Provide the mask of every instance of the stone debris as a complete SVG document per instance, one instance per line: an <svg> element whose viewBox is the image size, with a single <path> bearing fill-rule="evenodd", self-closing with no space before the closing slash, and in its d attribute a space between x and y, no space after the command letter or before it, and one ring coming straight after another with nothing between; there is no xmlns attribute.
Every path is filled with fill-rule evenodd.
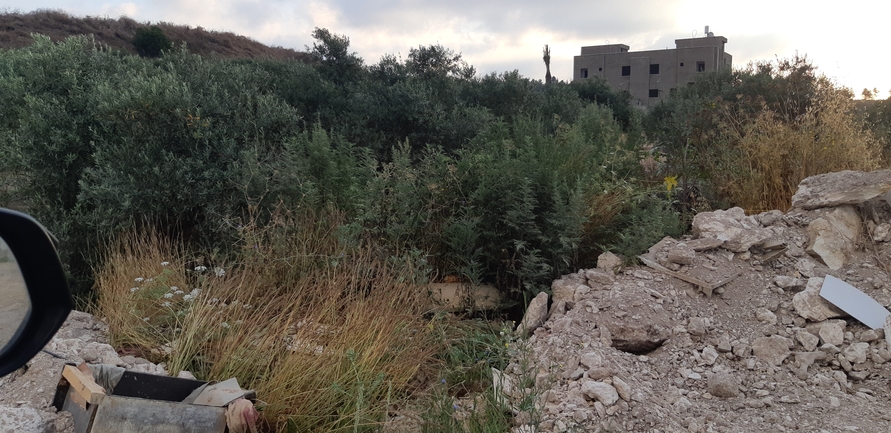
<svg viewBox="0 0 891 433"><path fill-rule="evenodd" d="M823 216L812 221L808 226L807 231L810 241L807 249L808 253L819 258L832 270L837 270L844 266L848 258L858 243L862 228L860 218L855 208L851 206L842 206Z"/></svg>
<svg viewBox="0 0 891 433"><path fill-rule="evenodd" d="M532 332L543 324L547 317L548 309L548 294L545 292L540 292L529 304L523 319L517 328L516 332L521 335L525 335Z"/></svg>
<svg viewBox="0 0 891 433"><path fill-rule="evenodd" d="M107 325L89 314L73 310L62 327L42 352L38 353L25 367L0 379L0 432L43 433L74 433L74 422L69 412L57 412L53 405L54 396L64 366L69 363L78 364L85 362L112 364L129 370L153 374L167 375L165 367L131 355L121 356L107 343Z"/></svg>
<svg viewBox="0 0 891 433"><path fill-rule="evenodd" d="M878 170L870 172L843 171L812 176L805 179L799 183L797 192L792 196L792 206L797 208L810 209L839 206L847 204L854 205L866 202L883 195L891 190L891 170Z"/></svg>
<svg viewBox="0 0 891 433"><path fill-rule="evenodd" d="M740 208L696 214L691 237L662 239L640 258L646 267L626 267L620 273L606 272L603 255L596 268L562 276L552 287L555 298L563 301L529 337L526 358L534 363L530 380L514 370L505 372L519 383L535 383L547 397L536 422L521 422L514 431L559 432L585 431L696 432L891 431L891 400L887 399L887 383L891 376L891 314L879 328L870 328L819 295L825 279L834 278L854 286L886 309L891 303L891 207L882 196L891 190L891 169L866 175L849 174L808 178L797 195L795 207L788 212L772 211L749 217Z"/></svg>

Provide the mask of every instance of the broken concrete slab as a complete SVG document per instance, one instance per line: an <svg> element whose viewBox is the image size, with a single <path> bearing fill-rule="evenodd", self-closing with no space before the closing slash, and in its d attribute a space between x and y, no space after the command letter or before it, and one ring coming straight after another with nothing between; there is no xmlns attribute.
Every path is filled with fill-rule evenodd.
<svg viewBox="0 0 891 433"><path fill-rule="evenodd" d="M476 285L461 283L433 283L428 286L431 306L433 310L452 311L464 311L469 308L479 310L491 310L496 309L504 305L504 297L493 285Z"/></svg>
<svg viewBox="0 0 891 433"><path fill-rule="evenodd" d="M810 241L806 251L813 256L819 257L831 270L838 270L846 264L850 255L856 247L862 228L861 220L855 208L847 205L837 208L825 215L812 221L808 226L807 230Z"/></svg>
<svg viewBox="0 0 891 433"><path fill-rule="evenodd" d="M822 284L820 292L820 296L861 322L873 329L878 329L883 327L886 319L891 313L884 307L876 301L855 287L831 275L827 275Z"/></svg>
<svg viewBox="0 0 891 433"><path fill-rule="evenodd" d="M806 178L799 183L798 189L792 198L792 207L804 209L812 209L862 203L885 194L891 191L891 170L879 170L871 172L845 171L822 174Z"/></svg>
<svg viewBox="0 0 891 433"><path fill-rule="evenodd" d="M746 216L743 208L735 207L725 211L721 210L710 212L702 212L695 215L692 224L692 230L695 235L701 238L711 238L721 240L723 247L731 251L739 253L747 251L751 247L759 244L770 237L771 232L763 227L754 217Z"/></svg>

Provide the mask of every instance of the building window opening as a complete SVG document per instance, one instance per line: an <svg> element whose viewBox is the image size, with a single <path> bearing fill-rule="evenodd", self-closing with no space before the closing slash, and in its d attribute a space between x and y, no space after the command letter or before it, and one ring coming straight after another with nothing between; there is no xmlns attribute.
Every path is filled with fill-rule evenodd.
<svg viewBox="0 0 891 433"><path fill-rule="evenodd" d="M659 64L651 64L650 67L650 74L659 74Z"/></svg>
<svg viewBox="0 0 891 433"><path fill-rule="evenodd" d="M683 67L684 66L684 62L680 62L680 67Z"/></svg>
<svg viewBox="0 0 891 433"><path fill-rule="evenodd" d="M602 72L603 68L601 67L599 67L598 70L600 72Z"/></svg>
<svg viewBox="0 0 891 433"><path fill-rule="evenodd" d="M588 70L587 68L583 68L580 70L580 74L581 78L588 78Z"/></svg>
<svg viewBox="0 0 891 433"><path fill-rule="evenodd" d="M631 74L631 66L622 66L621 75L622 76L630 76Z"/></svg>
<svg viewBox="0 0 891 433"><path fill-rule="evenodd" d="M698 61L696 64L697 70L696 68L697 72L703 72L706 70L705 63L704 61Z"/></svg>
<svg viewBox="0 0 891 433"><path fill-rule="evenodd" d="M657 89L649 89L649 97L652 98L658 98L659 96L659 90Z"/></svg>

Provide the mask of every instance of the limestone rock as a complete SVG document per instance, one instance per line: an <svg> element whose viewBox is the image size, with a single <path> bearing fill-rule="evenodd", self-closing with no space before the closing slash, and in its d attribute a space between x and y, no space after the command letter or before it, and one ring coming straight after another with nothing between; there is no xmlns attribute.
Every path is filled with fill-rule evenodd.
<svg viewBox="0 0 891 433"><path fill-rule="evenodd" d="M842 352L847 360L853 364L860 364L866 362L869 351L869 343L858 342L850 345L846 348Z"/></svg>
<svg viewBox="0 0 891 433"><path fill-rule="evenodd" d="M696 252L706 251L715 249L719 247L723 244L722 240L715 238L698 238L700 239L691 240L686 242L687 247L691 249Z"/></svg>
<svg viewBox="0 0 891 433"><path fill-rule="evenodd" d="M800 330L795 334L795 338L798 343L802 345L806 352L811 352L815 350L819 343L819 337L805 330Z"/></svg>
<svg viewBox="0 0 891 433"><path fill-rule="evenodd" d="M780 336L773 336L769 337L761 337L756 339L752 345L753 353L755 357L775 366L779 366L789 356L792 343L790 339Z"/></svg>
<svg viewBox="0 0 891 433"><path fill-rule="evenodd" d="M602 403L605 406L610 406L614 404L619 400L619 396L617 390L612 386L606 383L592 380L582 382L581 389L582 394L594 401Z"/></svg>
<svg viewBox="0 0 891 433"><path fill-rule="evenodd" d="M605 270L601 269L590 269L585 272L585 275L591 287L598 285L611 285L615 280L614 274L610 271Z"/></svg>
<svg viewBox="0 0 891 433"><path fill-rule="evenodd" d="M841 346L844 342L844 329L838 324L834 322L829 322L822 325L819 331L819 335L824 344L830 344L836 346Z"/></svg>
<svg viewBox="0 0 891 433"><path fill-rule="evenodd" d="M527 310L520 325L517 328L517 333L523 335L529 334L542 325L547 318L547 314L548 294L545 292L541 292L529 303Z"/></svg>
<svg viewBox="0 0 891 433"><path fill-rule="evenodd" d="M837 270L846 264L849 256L854 250L858 241L862 226L860 218L855 208L851 206L842 206L823 216L812 221L808 226L807 232L810 240L807 251L811 255L819 257L830 269Z"/></svg>
<svg viewBox="0 0 891 433"><path fill-rule="evenodd" d="M703 361L708 365L713 365L719 357L719 353L713 347L709 345L704 348L701 355Z"/></svg>
<svg viewBox="0 0 891 433"><path fill-rule="evenodd" d="M790 276L783 275L779 275L774 277L773 281L775 285L785 290L790 290L803 287L805 286L804 280Z"/></svg>
<svg viewBox="0 0 891 433"><path fill-rule="evenodd" d="M752 217L745 215L743 208L735 207L725 211L719 210L711 212L702 212L693 217L692 227L693 233L702 238L713 238L723 241L722 247L734 252L745 252L752 246L760 244L770 236L770 232L766 229Z"/></svg>
<svg viewBox="0 0 891 433"><path fill-rule="evenodd" d="M573 302L579 284L578 280L562 278L553 281L551 286L553 297L553 301L555 304L562 300L562 301Z"/></svg>
<svg viewBox="0 0 891 433"><path fill-rule="evenodd" d="M848 204L859 204L880 196L891 190L891 170L878 170L873 172L843 171L817 175L806 178L799 183L798 189L792 198L792 207L804 209L813 209L823 207L830 207Z"/></svg>
<svg viewBox="0 0 891 433"><path fill-rule="evenodd" d="M813 277L808 280L807 286L804 291L797 293L793 298L793 305L798 314L806 319L814 321L822 321L831 318L845 316L844 312L821 297L819 293L823 283L823 278Z"/></svg>
<svg viewBox="0 0 891 433"><path fill-rule="evenodd" d="M606 252L601 254L598 258L597 263L597 269L601 269L607 271L615 273L615 272L622 264L622 259L610 252Z"/></svg>
<svg viewBox="0 0 891 433"><path fill-rule="evenodd" d="M886 242L891 240L891 224L887 223L883 223L878 225L875 229L872 234L873 238L876 242Z"/></svg>
<svg viewBox="0 0 891 433"><path fill-rule="evenodd" d="M693 264L696 254L694 250L683 243L678 243L668 251L667 259L669 262L681 265L689 265Z"/></svg>
<svg viewBox="0 0 891 433"><path fill-rule="evenodd" d="M716 373L709 376L707 387L709 394L721 398L729 398L739 396L738 382L735 376L729 373Z"/></svg>
<svg viewBox="0 0 891 433"><path fill-rule="evenodd" d="M762 307L755 310L755 315L757 320L763 323L770 324L775 324L777 320L777 316L772 312L766 308Z"/></svg>
<svg viewBox="0 0 891 433"><path fill-rule="evenodd" d="M630 386L624 381L620 378L615 376L612 379L612 385L616 390L620 398L625 401L631 401L632 393Z"/></svg>

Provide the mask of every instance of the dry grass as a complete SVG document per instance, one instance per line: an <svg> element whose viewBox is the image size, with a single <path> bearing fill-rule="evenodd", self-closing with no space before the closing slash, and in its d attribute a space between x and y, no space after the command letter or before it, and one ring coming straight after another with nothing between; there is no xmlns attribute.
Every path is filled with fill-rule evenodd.
<svg viewBox="0 0 891 433"><path fill-rule="evenodd" d="M185 270L182 252L172 244L149 232L125 236L98 275L99 313L108 318L114 345L138 346L145 351L168 344L173 351L165 357L172 375L185 368L203 379L222 380L236 376L243 387L254 389L268 405L262 413L265 426L271 431L366 431L380 426L390 401L405 396L410 380L431 361L436 348L432 338L433 324L421 316L421 289L411 284L410 268L380 258L371 249L360 246L347 247L336 239L337 214L294 216L281 212L267 225L248 224L241 230L242 252L235 263L225 267L225 275L219 276L211 269L201 272ZM169 311L155 306L172 299L163 297L167 290L129 290L134 278L155 273L164 277L152 280L156 285L182 284L184 294L174 296ZM196 287L195 299L183 300L183 296ZM160 261L172 262L162 268Z"/></svg>
<svg viewBox="0 0 891 433"><path fill-rule="evenodd" d="M74 35L94 35L97 41L112 48L136 54L132 39L137 29L148 25L124 16L116 19L96 17L74 17L62 11L48 10L41 10L29 13L8 12L0 14L0 48L20 48L30 45L33 41L31 35L35 33L48 36L54 41L59 41ZM264 58L308 60L308 54L287 48L266 46L247 37L236 35L230 32L209 31L200 27L194 28L184 25L161 22L154 24L160 27L177 48L185 43L190 52L203 55L213 55L224 58Z"/></svg>
<svg viewBox="0 0 891 433"><path fill-rule="evenodd" d="M882 155L882 143L855 119L850 99L830 89L824 89L817 98L817 102L800 118L791 123L768 110L763 111L751 123L739 121L742 116L724 113L725 123L723 138L729 146L718 146L709 160L716 187L732 203L752 213L775 209L786 211L791 205L791 198L801 180L813 175L842 170L872 170L878 168Z"/></svg>

